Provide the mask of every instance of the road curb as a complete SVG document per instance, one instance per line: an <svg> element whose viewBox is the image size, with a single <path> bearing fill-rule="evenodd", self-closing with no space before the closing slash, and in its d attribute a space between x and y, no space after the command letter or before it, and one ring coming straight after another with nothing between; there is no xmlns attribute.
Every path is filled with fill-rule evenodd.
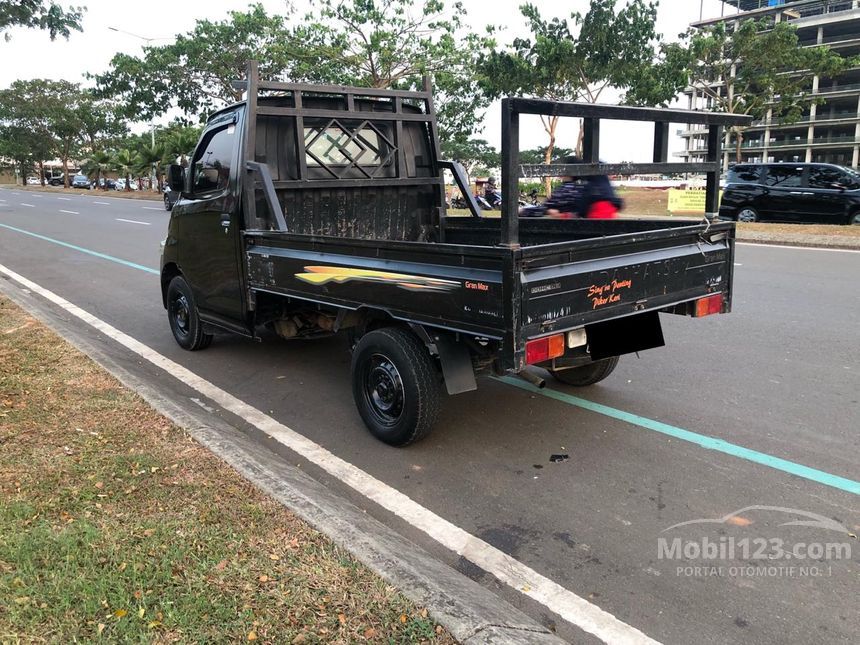
<svg viewBox="0 0 860 645"><path fill-rule="evenodd" d="M53 195L76 195L82 197L95 197L121 200L125 202L149 202L162 203L163 200L161 196L130 198L122 197L110 194L113 192L123 192L121 191L101 191L79 190L73 193L69 193L51 190L42 190L13 185L0 185L0 189L5 190L16 190L25 193L33 193Z"/></svg>
<svg viewBox="0 0 860 645"><path fill-rule="evenodd" d="M6 279L0 279L0 292L42 322L140 396L152 407L191 435L195 440L231 466L256 487L277 500L316 529L325 534L418 605L422 606L460 642L475 645L564 643L555 634L489 590L433 557L423 549L334 493L295 465L286 461L220 417L215 410L207 411L173 391L166 392L127 370L47 305Z"/></svg>
<svg viewBox="0 0 860 645"><path fill-rule="evenodd" d="M736 237L736 242L741 243L777 246L789 246L801 248L843 250L860 250L860 237L856 244L835 244L796 240L790 239L764 238L758 238Z"/></svg>

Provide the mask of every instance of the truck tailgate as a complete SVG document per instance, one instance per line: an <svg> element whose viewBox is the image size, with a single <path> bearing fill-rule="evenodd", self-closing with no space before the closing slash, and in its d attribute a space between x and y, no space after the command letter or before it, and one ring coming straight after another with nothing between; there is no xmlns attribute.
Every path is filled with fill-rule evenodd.
<svg viewBox="0 0 860 645"><path fill-rule="evenodd" d="M724 293L724 312L730 310L734 247L734 225L721 223L708 226L704 224L687 227L605 237L599 239L558 243L524 248L520 268L521 307L520 314L522 335L526 338L548 331L566 329L646 311L659 310L715 293Z"/></svg>

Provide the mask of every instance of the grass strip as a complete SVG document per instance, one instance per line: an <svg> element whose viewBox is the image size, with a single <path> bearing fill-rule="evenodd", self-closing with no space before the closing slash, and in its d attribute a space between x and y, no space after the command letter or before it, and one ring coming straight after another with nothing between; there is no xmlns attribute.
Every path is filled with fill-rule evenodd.
<svg viewBox="0 0 860 645"><path fill-rule="evenodd" d="M257 490L85 356L6 299L0 298L0 642L73 642L77 641L339 643L366 642L403 643L452 643L452 638L427 614L325 537Z"/></svg>

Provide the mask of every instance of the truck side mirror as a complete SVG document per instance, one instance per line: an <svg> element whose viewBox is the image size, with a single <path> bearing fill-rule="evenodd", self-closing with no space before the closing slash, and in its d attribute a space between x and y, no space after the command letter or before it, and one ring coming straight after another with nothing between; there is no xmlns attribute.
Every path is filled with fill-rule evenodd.
<svg viewBox="0 0 860 645"><path fill-rule="evenodd" d="M175 164L170 164L168 167L167 178L170 189L176 192L184 192L185 170L181 165Z"/></svg>

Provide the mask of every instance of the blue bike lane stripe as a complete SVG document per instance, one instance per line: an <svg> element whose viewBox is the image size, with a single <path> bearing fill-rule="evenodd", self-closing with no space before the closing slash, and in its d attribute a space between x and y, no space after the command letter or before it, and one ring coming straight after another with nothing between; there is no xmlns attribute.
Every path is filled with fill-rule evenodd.
<svg viewBox="0 0 860 645"><path fill-rule="evenodd" d="M496 380L563 403L571 405L646 429L686 441L704 448L714 450L768 467L856 495L860 495L860 482L852 480L737 445L724 440L703 435L661 422L551 389L540 389L516 377L496 377ZM152 274L158 275L159 271L148 267L5 224L0 223L0 227L27 235L87 254Z"/></svg>
<svg viewBox="0 0 860 645"><path fill-rule="evenodd" d="M700 434L585 399L551 389L540 389L518 378L505 376L495 379L505 383L554 400L606 416L626 423L692 443L701 447L717 451L756 463L818 483L860 496L860 482L845 478L728 442L724 440Z"/></svg>
<svg viewBox="0 0 860 645"><path fill-rule="evenodd" d="M151 274L159 275L159 271L133 262L112 256L42 235L12 226L6 224L0 223L0 227L20 233L70 249L136 269L144 271Z"/></svg>

